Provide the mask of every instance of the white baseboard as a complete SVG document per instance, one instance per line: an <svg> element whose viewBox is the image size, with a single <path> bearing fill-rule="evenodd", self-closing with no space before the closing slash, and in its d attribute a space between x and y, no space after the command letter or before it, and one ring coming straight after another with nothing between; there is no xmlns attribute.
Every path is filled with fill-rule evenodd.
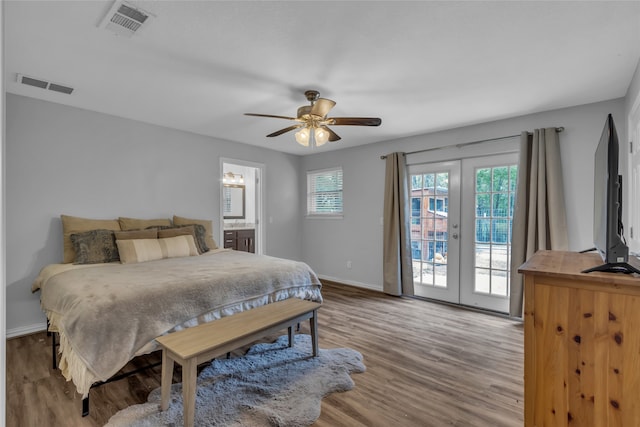
<svg viewBox="0 0 640 427"><path fill-rule="evenodd" d="M380 286L344 279L323 275L317 275L321 280L323 279L328 281L340 283L356 287L382 292L384 290Z"/></svg>
<svg viewBox="0 0 640 427"><path fill-rule="evenodd" d="M37 332L46 331L47 328L46 323L41 323L9 329L7 329L6 334L6 338L12 338L32 334Z"/></svg>

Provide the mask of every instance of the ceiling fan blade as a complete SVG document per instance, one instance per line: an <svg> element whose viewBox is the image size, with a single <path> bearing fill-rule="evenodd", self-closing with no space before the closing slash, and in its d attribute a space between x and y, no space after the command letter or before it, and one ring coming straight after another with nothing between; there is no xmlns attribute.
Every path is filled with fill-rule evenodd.
<svg viewBox="0 0 640 427"><path fill-rule="evenodd" d="M326 120L331 121L331 125L344 125L367 126L379 126L381 123L381 118L350 117L343 117L341 118L331 118Z"/></svg>
<svg viewBox="0 0 640 427"><path fill-rule="evenodd" d="M329 134L329 139L327 139L331 142L333 142L341 140L341 137L336 134L336 133L326 126L321 126L322 129L326 130Z"/></svg>
<svg viewBox="0 0 640 427"><path fill-rule="evenodd" d="M265 114L251 113L244 113L244 115L251 116L261 117L276 118L291 120L297 120L297 118L290 117L286 116L272 115Z"/></svg>
<svg viewBox="0 0 640 427"><path fill-rule="evenodd" d="M322 117L326 117L329 111L334 107L336 103L330 99L322 98L318 98L315 102L311 108L310 114Z"/></svg>
<svg viewBox="0 0 640 427"><path fill-rule="evenodd" d="M269 137L273 137L278 136L285 133L295 129L299 128L303 126L303 124L299 124L297 125L293 125L283 129L279 130L268 135L266 136Z"/></svg>

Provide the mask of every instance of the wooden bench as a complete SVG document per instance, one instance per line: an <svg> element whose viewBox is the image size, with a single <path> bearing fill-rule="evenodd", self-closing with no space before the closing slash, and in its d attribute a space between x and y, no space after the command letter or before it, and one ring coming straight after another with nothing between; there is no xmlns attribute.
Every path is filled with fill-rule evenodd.
<svg viewBox="0 0 640 427"><path fill-rule="evenodd" d="M162 350L161 411L168 409L174 362L180 363L182 368L184 418L184 427L192 427L194 424L197 366L202 363L214 359L288 326L289 347L293 347L295 332L293 326L309 318L312 341L312 349L314 358L318 355L317 311L322 304L294 298L266 305L219 319L213 322L200 325L156 338Z"/></svg>

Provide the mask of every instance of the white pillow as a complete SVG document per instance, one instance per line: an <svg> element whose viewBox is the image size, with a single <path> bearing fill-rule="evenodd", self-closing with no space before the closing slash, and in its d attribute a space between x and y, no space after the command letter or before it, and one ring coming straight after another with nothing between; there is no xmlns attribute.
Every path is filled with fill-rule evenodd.
<svg viewBox="0 0 640 427"><path fill-rule="evenodd" d="M142 239L116 240L119 252L120 260L123 264L143 262L167 258L179 257L194 256L199 254L192 235L182 235L173 237L154 239Z"/></svg>

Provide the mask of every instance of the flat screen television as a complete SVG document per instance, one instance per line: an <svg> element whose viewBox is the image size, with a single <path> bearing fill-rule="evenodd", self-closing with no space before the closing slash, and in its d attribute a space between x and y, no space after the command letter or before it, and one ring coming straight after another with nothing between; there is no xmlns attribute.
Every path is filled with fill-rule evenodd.
<svg viewBox="0 0 640 427"><path fill-rule="evenodd" d="M623 235L622 208L622 177L618 172L619 143L614 122L611 113L607 119L595 153L594 168L594 211L593 236L595 248L600 254L605 263L583 271L586 273L596 271L628 273L640 273L640 264L635 257L629 257L629 250Z"/></svg>

